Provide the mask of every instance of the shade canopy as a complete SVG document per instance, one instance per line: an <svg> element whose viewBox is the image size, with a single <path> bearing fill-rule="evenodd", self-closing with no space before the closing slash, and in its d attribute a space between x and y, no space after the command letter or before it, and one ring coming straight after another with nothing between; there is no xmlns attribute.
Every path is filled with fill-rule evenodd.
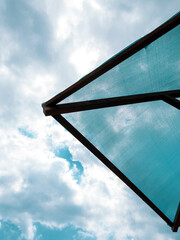
<svg viewBox="0 0 180 240"><path fill-rule="evenodd" d="M179 205L180 197L180 93L180 13L178 13L172 18L155 30L137 41L110 59L76 83L64 91L43 104L43 107L45 115L51 115L80 141L112 171L121 179L140 197L171 227L173 231L177 231L180 224L180 209Z"/></svg>

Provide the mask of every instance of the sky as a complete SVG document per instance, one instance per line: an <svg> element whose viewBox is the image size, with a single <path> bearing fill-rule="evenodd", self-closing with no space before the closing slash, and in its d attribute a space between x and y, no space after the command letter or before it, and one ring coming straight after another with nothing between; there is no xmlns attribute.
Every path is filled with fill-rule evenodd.
<svg viewBox="0 0 180 240"><path fill-rule="evenodd" d="M43 0L23 0L0 0L0 7L0 131L0 240L60 240L150 240L154 239L163 240L176 240L180 238L180 233L173 233L163 220L156 214L123 183L86 149L67 131L50 117L45 117L42 111L41 104L69 86L112 56L136 40L157 27L179 11L180 4L178 0L167 1L119 0L108 1L104 0Z"/></svg>

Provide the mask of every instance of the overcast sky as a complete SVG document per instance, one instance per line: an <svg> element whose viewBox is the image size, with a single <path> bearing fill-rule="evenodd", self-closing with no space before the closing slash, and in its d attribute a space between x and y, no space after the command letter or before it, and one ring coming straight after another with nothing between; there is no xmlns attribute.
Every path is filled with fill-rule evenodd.
<svg viewBox="0 0 180 240"><path fill-rule="evenodd" d="M180 233L172 233L169 227L153 211L106 168L74 138L50 117L45 117L42 112L41 104L70 85L131 43L157 27L179 11L180 4L179 0L153 0L149 1L137 0L52 0L0 0L0 7L0 137L0 240L40 240L54 240L58 239L67 240L150 240L154 239L163 240L176 240L180 238Z"/></svg>

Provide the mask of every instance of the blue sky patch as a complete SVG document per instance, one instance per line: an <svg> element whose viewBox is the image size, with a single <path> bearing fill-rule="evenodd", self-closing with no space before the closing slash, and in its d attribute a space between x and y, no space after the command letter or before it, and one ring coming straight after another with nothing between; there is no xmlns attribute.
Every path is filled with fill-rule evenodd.
<svg viewBox="0 0 180 240"><path fill-rule="evenodd" d="M36 238L38 238L40 240L73 240L96 240L96 238L90 236L90 234L87 234L86 237L83 233L83 235L79 234L80 231L85 232L80 229L77 229L72 226L71 225L66 227L61 230L60 230L56 228L51 229L51 228L44 226L38 223L36 223L36 230L37 228L36 234Z"/></svg>
<svg viewBox="0 0 180 240"><path fill-rule="evenodd" d="M96 238L91 236L91 234L84 232L82 229L78 228L77 229L70 225L60 230L61 229L55 228L50 228L40 224L41 223L37 223L35 224L36 228L36 232L34 238L34 240L72 240L96 240ZM8 221L1 221L0 235L0 239L3 240L16 240L18 239L25 240L25 238L23 238L21 234L22 234L21 230L15 225L12 223ZM80 234L83 233L85 234Z"/></svg>
<svg viewBox="0 0 180 240"><path fill-rule="evenodd" d="M8 221L1 221L0 224L1 222L0 233L0 239L3 240L13 240L20 239L21 233L20 229L15 225ZM24 240L24 238L22 239L21 237L21 240Z"/></svg>
<svg viewBox="0 0 180 240"><path fill-rule="evenodd" d="M83 174L83 170L84 170L82 165L80 161L73 161L72 159L72 155L69 150L67 146L63 147L65 148L56 148L54 152L56 157L58 157L66 159L68 161L70 169L73 169L71 168L76 167L78 172L74 173L74 177L77 181L79 183L81 179L81 175Z"/></svg>
<svg viewBox="0 0 180 240"><path fill-rule="evenodd" d="M29 138L35 138L36 137L35 134L29 131L24 128L18 128L18 131L23 135Z"/></svg>

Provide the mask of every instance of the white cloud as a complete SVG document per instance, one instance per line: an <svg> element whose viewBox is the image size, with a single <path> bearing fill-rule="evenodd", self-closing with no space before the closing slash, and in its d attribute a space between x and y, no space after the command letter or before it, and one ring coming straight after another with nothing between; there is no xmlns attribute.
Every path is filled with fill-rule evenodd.
<svg viewBox="0 0 180 240"><path fill-rule="evenodd" d="M99 57L100 54L98 49L96 46L94 41L90 41L92 42L88 42L83 46L82 46L79 48L74 52L72 54L70 58L70 62L75 66L76 70L79 74L79 75L83 75L88 73L89 71L93 69L98 61Z"/></svg>
<svg viewBox="0 0 180 240"><path fill-rule="evenodd" d="M82 2L83 1L79 0L75 2L73 1L66 1L66 9L65 13L62 14L64 15L60 15L60 16L57 20L56 35L58 39L66 40L71 36L74 34L78 27L78 26L83 19L82 18L82 10L83 12Z"/></svg>
<svg viewBox="0 0 180 240"><path fill-rule="evenodd" d="M107 122L109 123L111 127L115 132L119 132L123 130L124 129L126 129L126 133L129 133L127 132L131 131L131 125L134 125L137 120L137 115L135 111L133 111L133 107L129 106L122 106L122 107L118 109L115 115L116 116L111 116L113 115L107 117ZM121 116L121 121L119 121L119 119Z"/></svg>
<svg viewBox="0 0 180 240"><path fill-rule="evenodd" d="M142 63L139 63L139 66L142 71L147 71L148 69L148 65L144 63L140 62Z"/></svg>
<svg viewBox="0 0 180 240"><path fill-rule="evenodd" d="M57 32L57 34L56 32L58 38L63 38L61 39L66 40L69 36L71 32L71 28L66 18L64 17L60 17L58 21Z"/></svg>
<svg viewBox="0 0 180 240"><path fill-rule="evenodd" d="M98 11L102 11L103 10L103 6L97 1L95 0L91 0L93 1L88 1L90 5L94 10Z"/></svg>

